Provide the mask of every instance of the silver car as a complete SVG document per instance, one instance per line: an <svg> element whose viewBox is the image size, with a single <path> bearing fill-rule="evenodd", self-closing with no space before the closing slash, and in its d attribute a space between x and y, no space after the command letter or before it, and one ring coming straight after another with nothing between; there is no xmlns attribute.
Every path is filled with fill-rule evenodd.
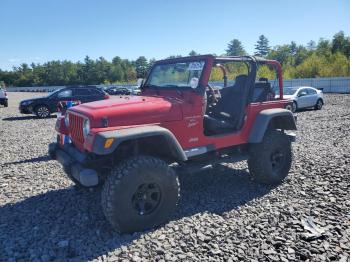
<svg viewBox="0 0 350 262"><path fill-rule="evenodd" d="M320 110L324 104L323 92L320 90L316 89L312 87L307 87L304 86L300 87L294 87L284 88L283 95L284 99L290 99L294 102L287 108L293 112L297 111L298 109L307 108L313 108L316 110Z"/></svg>

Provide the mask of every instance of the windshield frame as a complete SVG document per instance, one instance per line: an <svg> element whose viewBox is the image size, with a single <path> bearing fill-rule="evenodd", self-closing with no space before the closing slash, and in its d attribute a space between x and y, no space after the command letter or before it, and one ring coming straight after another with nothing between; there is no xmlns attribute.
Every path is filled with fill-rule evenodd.
<svg viewBox="0 0 350 262"><path fill-rule="evenodd" d="M195 57L190 57L171 59L166 60L162 60L155 62L151 69L148 73L146 79L141 87L141 89L147 88L161 90L177 89L184 90L196 90L202 86L202 84L204 77L206 73L206 69L208 66L208 60L206 56L199 56ZM152 74L157 66L168 65L180 63L190 63L193 62L204 62L203 68L202 69L201 74L198 80L198 84L196 88L191 88L191 86L190 85L186 86L159 86L150 84Z"/></svg>

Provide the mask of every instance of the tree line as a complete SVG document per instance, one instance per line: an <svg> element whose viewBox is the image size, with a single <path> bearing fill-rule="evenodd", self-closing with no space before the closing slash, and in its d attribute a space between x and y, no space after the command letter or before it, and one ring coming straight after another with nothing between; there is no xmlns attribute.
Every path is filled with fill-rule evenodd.
<svg viewBox="0 0 350 262"><path fill-rule="evenodd" d="M10 70L0 70L0 83L9 86L41 86L64 85L89 85L136 82L136 78L142 78L155 61L153 58L149 60L145 57L141 56L135 60L122 59L118 55L109 61L102 57L95 59L86 56L83 62L77 62L54 60L42 64L36 63L29 64L24 63ZM297 44L293 41L287 44L270 47L268 38L264 35L260 35L255 46L255 55L279 61L282 65L284 79L297 78L331 77L344 76L350 76L350 37L345 35L342 30L333 36L332 40L321 38L317 43L312 40L305 46ZM234 39L228 43L225 55L246 55L248 54L239 39ZM272 71L267 68L263 68L264 73L274 78ZM196 52L192 51L187 55L191 56L200 55ZM179 55L172 55L167 58L182 57Z"/></svg>
<svg viewBox="0 0 350 262"><path fill-rule="evenodd" d="M269 46L269 41L267 37L263 35L260 36L255 46L255 55L279 61L282 65L284 79L301 78L334 77L350 76L350 37L345 35L343 31L340 31L333 36L332 40L321 38L317 43L312 40L305 46L301 45L297 45L293 40L290 44L279 45L272 47ZM237 39L233 39L228 45L228 47L226 51L228 55L245 55L247 54L241 42ZM273 71L263 68L264 73L273 77Z"/></svg>

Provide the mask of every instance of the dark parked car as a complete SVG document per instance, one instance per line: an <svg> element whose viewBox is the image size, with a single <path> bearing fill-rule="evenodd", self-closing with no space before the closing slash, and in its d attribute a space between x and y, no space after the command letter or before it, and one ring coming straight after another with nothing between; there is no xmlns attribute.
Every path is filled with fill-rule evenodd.
<svg viewBox="0 0 350 262"><path fill-rule="evenodd" d="M127 88L121 87L110 87L105 90L108 94L113 95L131 95L131 90Z"/></svg>
<svg viewBox="0 0 350 262"><path fill-rule="evenodd" d="M8 97L6 91L2 88L0 86L0 105L4 105L4 107L8 107Z"/></svg>
<svg viewBox="0 0 350 262"><path fill-rule="evenodd" d="M64 101L80 101L81 103L85 103L109 98L109 95L100 88L95 86L71 86L61 89L57 90L44 97L29 99L21 101L19 107L20 112L24 114L29 114L34 113L40 118L44 118L49 117L51 113L57 112L57 106L59 102Z"/></svg>

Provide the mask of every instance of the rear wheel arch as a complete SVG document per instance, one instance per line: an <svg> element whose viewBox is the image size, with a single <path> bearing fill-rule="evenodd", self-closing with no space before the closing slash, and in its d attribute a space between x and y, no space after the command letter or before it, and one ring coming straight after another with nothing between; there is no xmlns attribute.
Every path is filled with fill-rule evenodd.
<svg viewBox="0 0 350 262"><path fill-rule="evenodd" d="M262 110L257 116L254 123L249 136L248 141L250 143L259 143L262 141L265 134L267 130L279 129L284 130L295 130L297 129L294 118L293 113L288 110L280 108L270 109Z"/></svg>

